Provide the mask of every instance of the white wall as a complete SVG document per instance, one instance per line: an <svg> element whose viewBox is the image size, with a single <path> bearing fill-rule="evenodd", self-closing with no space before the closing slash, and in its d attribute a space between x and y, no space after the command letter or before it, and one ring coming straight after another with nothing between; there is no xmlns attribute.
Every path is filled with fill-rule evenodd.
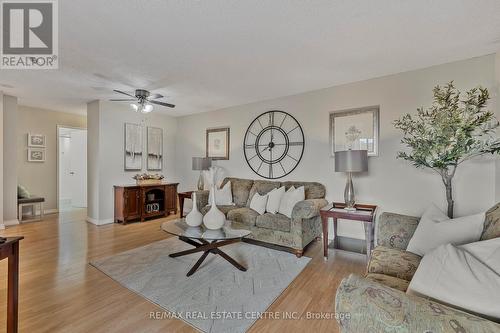
<svg viewBox="0 0 500 333"><path fill-rule="evenodd" d="M163 136L164 158L162 171L152 171L156 173L162 173L167 181L171 182L176 180L175 173L175 161L176 157L175 138L177 131L177 122L175 118L154 111L146 116L131 110L128 104L116 103L101 101L95 101L88 104L87 114L89 127L88 138L88 203L89 207L88 212L89 221L96 224L113 223L113 185L121 185L134 183L132 176L140 171L124 171L124 123L130 123L143 124L144 152L146 148L146 127L151 126L163 128ZM146 172L146 154L143 154L143 168L142 172Z"/></svg>
<svg viewBox="0 0 500 333"><path fill-rule="evenodd" d="M500 119L500 51L495 54L495 73L494 71L495 79L495 89L492 93L492 97L494 98L495 102L494 107L495 105L495 111L497 119ZM496 166L495 191L496 195L495 196L495 201L498 202L500 201L500 159L496 159Z"/></svg>
<svg viewBox="0 0 500 333"><path fill-rule="evenodd" d="M18 112L17 97L4 95L3 102L3 177L4 181L3 186L3 217L5 225L18 224L17 213L17 184L18 180L17 155L17 148L18 144L16 138L16 132L18 120Z"/></svg>
<svg viewBox="0 0 500 333"><path fill-rule="evenodd" d="M343 191L345 184L345 174L334 173L333 162L329 152L329 113L333 111L380 104L380 145L379 156L369 158L369 172L355 177L354 181L358 202L378 204L382 210L418 215L431 203L436 203L445 209L446 204L443 186L439 177L429 171L416 169L407 162L396 159L396 152L404 147L400 144L401 133L393 127L392 122L406 112L415 113L417 107L430 105L432 101L432 88L437 84L444 84L453 79L458 88L464 90L480 84L490 89L494 87L494 72L495 56L491 55L399 74L246 105L178 118L176 168L182 189L194 189L199 174L191 170L191 157L205 155L205 128L229 126L231 130L230 161L217 161L218 166L224 167L230 176L255 179L259 178L246 164L242 149L244 134L251 121L262 112L275 109L285 111L295 116L303 128L306 140L304 156L295 171L283 180L319 181L327 187L327 200L343 201ZM458 170L455 179L456 216L486 210L495 202L495 163L491 158L468 162ZM341 235L363 239L363 230L360 224L346 222L339 227Z"/></svg>

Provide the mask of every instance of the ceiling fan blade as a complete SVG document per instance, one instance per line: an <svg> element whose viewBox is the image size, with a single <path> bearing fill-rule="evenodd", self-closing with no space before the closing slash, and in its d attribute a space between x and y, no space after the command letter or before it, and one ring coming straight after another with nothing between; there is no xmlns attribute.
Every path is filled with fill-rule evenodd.
<svg viewBox="0 0 500 333"><path fill-rule="evenodd" d="M156 101L148 100L150 103L159 105L167 107L174 108L175 106L175 105L167 103Z"/></svg>
<svg viewBox="0 0 500 333"><path fill-rule="evenodd" d="M108 101L135 101L138 99L111 99Z"/></svg>
<svg viewBox="0 0 500 333"><path fill-rule="evenodd" d="M150 99L156 99L163 98L164 96L160 94L156 93L157 94L152 94L147 98Z"/></svg>
<svg viewBox="0 0 500 333"><path fill-rule="evenodd" d="M137 97L129 93L114 89L113 91L114 91L118 93L120 93L134 98Z"/></svg>

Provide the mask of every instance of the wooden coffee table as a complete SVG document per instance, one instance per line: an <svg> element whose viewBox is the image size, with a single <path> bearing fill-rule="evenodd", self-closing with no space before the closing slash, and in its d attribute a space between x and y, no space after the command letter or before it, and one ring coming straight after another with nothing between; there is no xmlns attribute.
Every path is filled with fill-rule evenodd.
<svg viewBox="0 0 500 333"><path fill-rule="evenodd" d="M252 231L240 229L231 229L231 221L226 221L226 224L220 230L209 230L203 226L197 227L191 227L187 225L184 218L163 223L161 227L163 231L176 236L182 241L193 246L193 249L183 251L170 254L168 255L173 258L188 255L199 252L204 252L198 260L188 272L186 276L191 276L200 266L210 253L219 255L238 269L246 272L246 268L224 252L219 248L224 246L242 241L243 238L251 234Z"/></svg>

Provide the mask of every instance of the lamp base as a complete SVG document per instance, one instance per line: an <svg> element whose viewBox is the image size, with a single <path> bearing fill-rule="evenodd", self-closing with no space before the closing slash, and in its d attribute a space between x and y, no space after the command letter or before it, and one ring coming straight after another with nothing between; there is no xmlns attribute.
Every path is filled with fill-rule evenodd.
<svg viewBox="0 0 500 333"><path fill-rule="evenodd" d="M203 191L204 189L204 182L203 171L200 171L200 174L197 185L199 191Z"/></svg>
<svg viewBox="0 0 500 333"><path fill-rule="evenodd" d="M346 207L343 209L350 212L355 211L356 211L356 208L354 207Z"/></svg>

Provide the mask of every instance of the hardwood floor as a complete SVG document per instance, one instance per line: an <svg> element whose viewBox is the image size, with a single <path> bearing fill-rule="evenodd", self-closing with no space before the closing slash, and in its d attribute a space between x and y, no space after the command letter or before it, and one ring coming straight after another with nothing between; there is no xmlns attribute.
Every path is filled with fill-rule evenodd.
<svg viewBox="0 0 500 333"><path fill-rule="evenodd" d="M81 210L46 216L45 221L19 225L0 231L1 236L24 235L20 248L19 332L196 332L181 320L173 319L150 320L150 312L163 310L140 296L130 291L88 264L91 260L108 256L169 237L159 227L167 219L124 225L112 224L98 227L84 221L86 210ZM306 250L305 255L314 258L310 263L268 310L272 312L296 312L304 317L298 320L288 319L275 320L267 318L258 320L248 332L339 332L335 319L314 320L305 318L306 312L333 313L335 291L342 278L352 273L363 274L365 267L365 256L341 251L331 250L328 262L323 261L321 242L315 242ZM6 328L6 283L7 261L0 262L0 333Z"/></svg>

